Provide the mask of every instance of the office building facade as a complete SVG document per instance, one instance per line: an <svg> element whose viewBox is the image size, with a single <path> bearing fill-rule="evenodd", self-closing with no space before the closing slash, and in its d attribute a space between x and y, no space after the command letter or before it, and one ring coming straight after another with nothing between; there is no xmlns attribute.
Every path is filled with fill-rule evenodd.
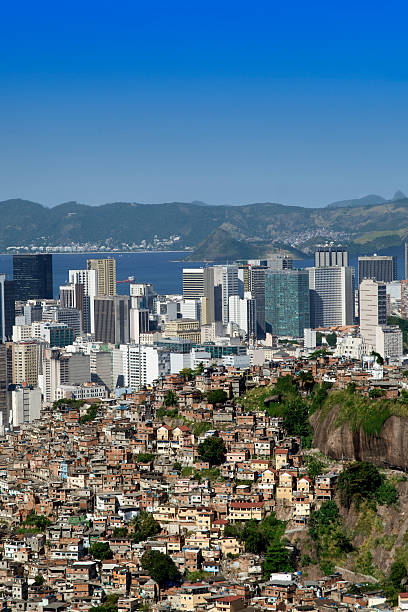
<svg viewBox="0 0 408 612"><path fill-rule="evenodd" d="M358 259L358 268L359 286L364 279L372 279L378 282L391 282L397 279L397 260L396 256L382 256L374 255L372 256L360 256Z"/></svg>
<svg viewBox="0 0 408 612"><path fill-rule="evenodd" d="M265 277L265 324L267 332L279 336L285 336L299 338L303 337L304 333L304 329L310 327L309 284L309 276L307 271L303 270L286 270L288 271L277 272L267 271Z"/></svg>
<svg viewBox="0 0 408 612"><path fill-rule="evenodd" d="M359 290L359 297L360 333L371 350L375 350L376 344L376 330L377 326L386 325L387 321L387 316L386 305L387 301L386 292L386 284L377 282L371 279L366 279L361 282Z"/></svg>
<svg viewBox="0 0 408 612"><path fill-rule="evenodd" d="M130 296L117 295L115 296L98 296L94 301L95 340L113 344L124 344L129 342L130 330L129 314L130 308Z"/></svg>
<svg viewBox="0 0 408 612"><path fill-rule="evenodd" d="M311 328L354 325L354 298L353 269L350 267L319 267L309 268L310 308Z"/></svg>
<svg viewBox="0 0 408 612"><path fill-rule="evenodd" d="M11 339L13 326L15 321L15 285L14 281L7 280L4 274L0 274L0 341L3 343Z"/></svg>
<svg viewBox="0 0 408 612"><path fill-rule="evenodd" d="M315 267L348 267L348 252L346 249L339 247L331 247L327 246L318 248L315 252Z"/></svg>
<svg viewBox="0 0 408 612"><path fill-rule="evenodd" d="M52 254L17 254L13 256L13 278L15 285L15 299L24 302L30 299L53 299Z"/></svg>

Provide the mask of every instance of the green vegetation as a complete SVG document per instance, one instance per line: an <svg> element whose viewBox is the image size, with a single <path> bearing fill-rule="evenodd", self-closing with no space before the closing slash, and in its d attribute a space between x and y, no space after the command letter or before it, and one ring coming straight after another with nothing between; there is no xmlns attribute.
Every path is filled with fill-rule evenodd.
<svg viewBox="0 0 408 612"><path fill-rule="evenodd" d="M161 407L156 410L156 416L158 419L162 419L166 417L171 418L177 418L178 416L178 409L176 408L172 409L168 409L165 407Z"/></svg>
<svg viewBox="0 0 408 612"><path fill-rule="evenodd" d="M111 559L113 558L113 553L110 547L108 542L104 542L100 541L101 542L96 542L90 546L89 550L89 554L96 559L100 560Z"/></svg>
<svg viewBox="0 0 408 612"><path fill-rule="evenodd" d="M94 405L91 405L87 410L85 414L81 416L80 421L81 424L85 424L85 423L93 421L96 417L98 412L98 407Z"/></svg>
<svg viewBox="0 0 408 612"><path fill-rule="evenodd" d="M128 537L128 529L125 527L115 527L113 531L112 537L116 539L117 538L119 539Z"/></svg>
<svg viewBox="0 0 408 612"><path fill-rule="evenodd" d="M224 404L228 398L227 394L224 390L220 389L214 389L216 390L209 391L207 394L207 402L214 405L219 403Z"/></svg>
<svg viewBox="0 0 408 612"><path fill-rule="evenodd" d="M164 404L167 408L170 407L174 407L178 405L178 398L176 394L173 390L169 390L166 395L164 399Z"/></svg>
<svg viewBox="0 0 408 612"><path fill-rule="evenodd" d="M30 530L40 532L44 532L49 525L51 525L51 521L46 517L42 515L39 515L34 512L30 512L23 524L25 526Z"/></svg>
<svg viewBox="0 0 408 612"><path fill-rule="evenodd" d="M220 438L215 436L211 436L206 439L198 445L198 453L202 461L208 462L211 467L215 465L219 465L224 462L225 457L226 449L224 441Z"/></svg>
<svg viewBox="0 0 408 612"><path fill-rule="evenodd" d="M369 435L379 435L386 420L392 415L408 417L408 405L404 398L392 400L392 399L381 398L375 399L366 397L356 392L355 388L341 391L332 391L324 402L321 409L320 416L321 421L335 408L339 409L338 416L336 420L336 426L347 425L353 432L357 431L361 428Z"/></svg>
<svg viewBox="0 0 408 612"><path fill-rule="evenodd" d="M136 462L141 463L148 463L154 461L155 457L155 454L151 453L139 453L134 456Z"/></svg>
<svg viewBox="0 0 408 612"><path fill-rule="evenodd" d="M132 523L134 531L133 535L133 539L137 542L141 542L150 539L161 531L160 525L154 518L152 514L144 511L142 511L133 519Z"/></svg>
<svg viewBox="0 0 408 612"><path fill-rule="evenodd" d="M315 545L316 553L322 571L327 574L332 574L335 563L341 555L352 550L352 544L343 527L338 507L335 502L330 500L323 503L320 510L314 511L311 515L309 523L309 533Z"/></svg>
<svg viewBox="0 0 408 612"><path fill-rule="evenodd" d="M289 551L285 547L281 542L275 541L268 547L265 558L262 565L263 578L267 580L272 572L289 572L294 570Z"/></svg>
<svg viewBox="0 0 408 612"><path fill-rule="evenodd" d="M224 527L224 537L235 537L240 541L245 543L245 551L257 554L264 553L273 542L280 542L286 527L285 522L278 520L274 512L272 512L261 521L250 520L245 522L230 523Z"/></svg>
<svg viewBox="0 0 408 612"><path fill-rule="evenodd" d="M208 431L213 427L212 423L211 423L204 421L193 423L192 430L196 438L200 437L200 436Z"/></svg>
<svg viewBox="0 0 408 612"><path fill-rule="evenodd" d="M64 399L60 399L52 403L53 410L54 409L58 409L65 406L66 407L74 409L78 409L84 406L85 402L84 400Z"/></svg>
<svg viewBox="0 0 408 612"><path fill-rule="evenodd" d="M334 332L330 334L327 334L326 337L326 341L329 347L331 348L335 348L337 344L337 336Z"/></svg>
<svg viewBox="0 0 408 612"><path fill-rule="evenodd" d="M90 608L89 612L118 612L118 606L117 604L119 599L119 595L115 594L109 594L106 599L103 605Z"/></svg>
<svg viewBox="0 0 408 612"><path fill-rule="evenodd" d="M310 455L305 457L305 461L307 468L307 472L309 477L314 480L318 476L324 473L327 468L327 464L322 461L314 455Z"/></svg>
<svg viewBox="0 0 408 612"><path fill-rule="evenodd" d="M190 571L192 572L187 571L184 577L185 581L188 582L198 582L208 580L208 579L211 575L211 574L202 570L197 570L199 571Z"/></svg>
<svg viewBox="0 0 408 612"><path fill-rule="evenodd" d="M338 482L338 488L341 504L348 508L354 503L358 506L365 500L371 500L382 505L390 505L396 503L398 499L398 494L394 484L389 480L385 480L379 471L377 467L367 462L355 462L350 465L340 474Z"/></svg>
<svg viewBox="0 0 408 612"><path fill-rule="evenodd" d="M173 560L169 556L158 551L150 550L145 552L141 558L141 565L143 569L147 571L151 578L157 582L160 586L164 586L167 583L174 583L180 579L180 575Z"/></svg>
<svg viewBox="0 0 408 612"><path fill-rule="evenodd" d="M40 574L37 574L34 579L34 585L38 587L42 586L44 584L45 580L44 576Z"/></svg>

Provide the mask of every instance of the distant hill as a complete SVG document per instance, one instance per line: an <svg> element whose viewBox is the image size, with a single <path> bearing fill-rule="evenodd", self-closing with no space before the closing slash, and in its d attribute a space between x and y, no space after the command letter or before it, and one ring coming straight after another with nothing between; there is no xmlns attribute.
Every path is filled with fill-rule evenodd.
<svg viewBox="0 0 408 612"><path fill-rule="evenodd" d="M403 237L408 235L408 199L398 192L396 200L385 201L379 196L370 196L322 208L310 208L266 202L236 206L209 206L200 202L188 203L173 202L153 205L121 202L92 207L71 201L49 208L28 200L17 199L0 202L0 250L4 251L8 246L51 245L68 245L74 243L108 244L119 247L122 243L139 244L143 239L151 243L156 235L160 240L176 234L180 237L178 244L182 249L187 246L209 252L209 245L205 242L215 230L223 230L226 234L215 234L220 258L227 242L231 253L239 247L241 258L244 250L251 257L254 250L258 252L267 245L277 248L290 248L295 243L297 249L302 250L302 243L310 249L314 241L333 240L333 236L339 235L338 241L352 246L360 252L370 252L369 248L375 244L377 249L400 244ZM375 204L372 198L381 199ZM215 242L213 234L210 241Z"/></svg>
<svg viewBox="0 0 408 612"><path fill-rule="evenodd" d="M193 261L222 261L238 259L256 258L260 254L260 249L249 245L246 241L237 240L231 236L228 232L218 227L204 240L195 248L193 252L187 259Z"/></svg>
<svg viewBox="0 0 408 612"><path fill-rule="evenodd" d="M386 202L387 200L381 196L373 194L359 198L355 199L337 201L327 205L327 208L345 208L366 206L370 206L380 204Z"/></svg>

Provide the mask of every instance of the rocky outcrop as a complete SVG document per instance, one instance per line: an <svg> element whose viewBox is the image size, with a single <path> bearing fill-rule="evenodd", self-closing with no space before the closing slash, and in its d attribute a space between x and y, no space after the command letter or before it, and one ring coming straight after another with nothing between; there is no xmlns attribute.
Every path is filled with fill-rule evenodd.
<svg viewBox="0 0 408 612"><path fill-rule="evenodd" d="M320 449L322 453L334 459L368 461L380 466L392 467L408 471L408 419L396 416L389 417L385 422L379 435L367 435L362 428L353 432L346 423L338 427L337 423L339 411L339 407L334 407L323 419L320 412L313 413L311 420L314 431L314 446Z"/></svg>

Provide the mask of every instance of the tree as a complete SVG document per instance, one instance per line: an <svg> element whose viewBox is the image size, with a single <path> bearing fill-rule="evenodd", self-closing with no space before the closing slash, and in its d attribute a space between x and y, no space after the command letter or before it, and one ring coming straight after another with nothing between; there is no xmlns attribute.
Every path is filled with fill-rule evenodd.
<svg viewBox="0 0 408 612"><path fill-rule="evenodd" d="M202 460L209 463L211 466L215 465L219 465L223 462L225 457L226 449L224 442L221 438L214 436L206 438L203 442L198 445L198 453Z"/></svg>
<svg viewBox="0 0 408 612"><path fill-rule="evenodd" d="M90 608L89 612L118 612L118 605L119 595L115 594L109 594L106 599L104 604L100 606L92 607Z"/></svg>
<svg viewBox="0 0 408 612"><path fill-rule="evenodd" d="M382 480L379 470L373 465L367 462L354 462L345 470L340 474L338 481L338 487L340 494L340 500L343 506L349 508L354 501L363 498L372 497L372 494L380 487Z"/></svg>
<svg viewBox="0 0 408 612"><path fill-rule="evenodd" d="M113 553L110 547L108 542L96 542L90 546L89 550L89 554L95 558L102 561L106 559L113 559Z"/></svg>
<svg viewBox="0 0 408 612"><path fill-rule="evenodd" d="M404 562L400 560L396 560L391 566L389 577L389 579L393 586L398 590L400 589L402 585L406 580L408 576L407 570Z"/></svg>
<svg viewBox="0 0 408 612"><path fill-rule="evenodd" d="M187 381L189 381L193 379L194 377L194 371L190 368L184 368L178 373Z"/></svg>
<svg viewBox="0 0 408 612"><path fill-rule="evenodd" d="M214 405L220 403L222 404L225 403L228 398L227 394L224 390L220 389L214 389L216 390L209 391L207 394L207 402Z"/></svg>
<svg viewBox="0 0 408 612"><path fill-rule="evenodd" d="M128 531L126 527L115 527L113 531L113 538L126 538L128 535Z"/></svg>
<svg viewBox="0 0 408 612"><path fill-rule="evenodd" d="M310 456L306 458L307 471L310 478L314 480L318 476L323 473L326 468L326 464L314 456Z"/></svg>
<svg viewBox="0 0 408 612"><path fill-rule="evenodd" d="M51 525L51 521L46 517L42 515L39 515L34 512L30 512L24 522L24 524L28 526L32 526L42 532L50 525Z"/></svg>
<svg viewBox="0 0 408 612"><path fill-rule="evenodd" d="M329 347L334 348L336 347L337 343L337 336L333 331L333 333L326 335L326 341Z"/></svg>
<svg viewBox="0 0 408 612"><path fill-rule="evenodd" d="M195 376L200 375L202 374L204 370L204 366L203 362L199 362L194 370L194 372Z"/></svg>
<svg viewBox="0 0 408 612"><path fill-rule="evenodd" d="M173 407L178 405L178 398L176 394L173 390L169 390L166 395L164 399L164 405L167 407Z"/></svg>
<svg viewBox="0 0 408 612"><path fill-rule="evenodd" d="M35 577L34 582L35 586L41 586L44 584L45 580L44 576L40 574L37 574Z"/></svg>
<svg viewBox="0 0 408 612"><path fill-rule="evenodd" d="M96 406L90 406L87 410L87 411L82 417L81 415L80 422L82 424L84 424L88 422L92 422L96 417L98 411Z"/></svg>
<svg viewBox="0 0 408 612"><path fill-rule="evenodd" d="M145 511L141 511L133 520L134 533L133 538L135 541L140 542L144 541L152 537L161 531L160 525L154 518L152 514Z"/></svg>
<svg viewBox="0 0 408 612"><path fill-rule="evenodd" d="M154 550L147 550L141 558L141 567L146 570L153 580L155 580L161 587L168 582L176 582L181 577L174 562L168 555Z"/></svg>
<svg viewBox="0 0 408 612"><path fill-rule="evenodd" d="M384 360L382 356L378 353L374 351L372 351L371 354L373 356L376 358L376 362L380 365L382 365L384 364Z"/></svg>
<svg viewBox="0 0 408 612"><path fill-rule="evenodd" d="M180 472L181 472L182 468L182 464L181 463L176 461L173 465L173 470Z"/></svg>
<svg viewBox="0 0 408 612"><path fill-rule="evenodd" d="M275 541L268 547L265 559L262 566L263 575L264 579L269 579L271 572L289 572L293 571L293 565L291 561L290 554L281 542Z"/></svg>

